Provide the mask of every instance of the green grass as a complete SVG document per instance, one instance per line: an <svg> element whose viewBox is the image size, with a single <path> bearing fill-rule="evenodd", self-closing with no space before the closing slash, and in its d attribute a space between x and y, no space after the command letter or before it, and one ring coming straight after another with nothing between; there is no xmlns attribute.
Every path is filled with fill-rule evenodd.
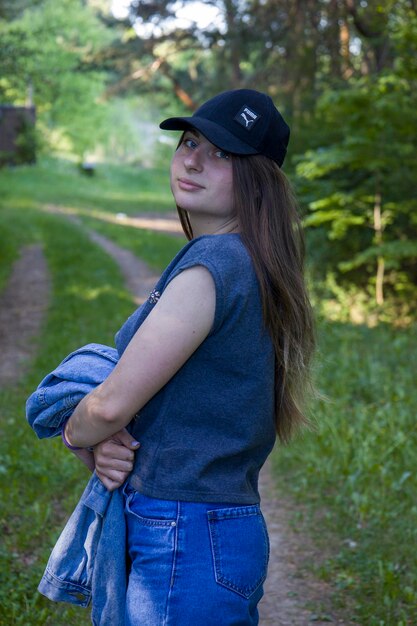
<svg viewBox="0 0 417 626"><path fill-rule="evenodd" d="M24 401L42 377L73 349L90 341L112 343L114 333L134 307L129 294L122 288L123 280L113 261L87 239L83 229L70 223L65 217L43 211L49 204L80 209L82 222L134 252L160 271L185 241L112 223L85 214L85 210L134 213L173 209L166 180L160 171L100 166L95 178L84 178L71 163L47 160L34 167L0 170L0 290L4 284L22 245L39 241L43 246L53 278L53 291L48 316L38 342L38 353L26 377L14 388L0 392L0 516L2 528L0 548L0 626L77 626L90 623L87 611L49 602L35 591L50 551L87 478L87 472L58 441L38 441L24 419ZM320 322L317 386L329 399L315 401L313 409L318 428L287 448L276 448L272 456L277 479L303 507L296 506L298 525L313 535L326 557L311 566L315 574L334 583L337 604L348 603L361 626L410 626L417 623L416 494L417 482L415 356L416 329L397 330L385 325L372 329L352 325Z"/></svg>
<svg viewBox="0 0 417 626"><path fill-rule="evenodd" d="M113 334L133 308L131 297L120 287L122 280L118 269L104 253L92 246L80 230L60 218L29 210L23 215L9 215L13 228L20 223L22 236L16 240L17 245L27 240L42 241L53 278L53 295L47 319L39 342L39 352L30 372L17 388L0 393L1 436L0 445L2 488L0 503L2 532L0 579L0 602L2 609L0 623L26 626L32 624L80 624L80 616L72 611L46 601L35 591L48 555L64 519L75 503L87 474L80 464L62 449L59 441L39 442L25 422L24 401L43 376L73 349L90 341L112 343ZM7 216L8 211L2 211L2 219Z"/></svg>
<svg viewBox="0 0 417 626"><path fill-rule="evenodd" d="M2 486L0 501L1 540L0 545L0 626L35 626L77 626L90 623L88 611L48 601L36 591L49 554L67 517L78 499L88 476L87 470L57 441L38 441L25 420L25 401L44 375L56 366L70 351L90 341L112 344L114 334L134 308L131 296L122 288L123 280L115 263L99 248L91 243L82 228L72 224L63 216L47 213L42 209L49 203L110 210L112 203L107 195L108 189L124 200L123 210L133 212L150 208L151 182L160 190L159 172L135 172L131 169L111 169L105 188L101 176L87 181L69 165L50 161L35 167L0 171L0 287L4 285L13 263L23 245L34 242L42 244L52 276L52 297L44 327L38 341L38 353L26 377L14 388L0 391L0 475ZM146 250L154 265L161 269L168 255L181 246L180 240L167 252L172 240L160 234L152 247L149 233L130 228L130 246L134 250L143 237L144 243L141 253ZM165 191L153 193L158 212L168 205ZM106 233L109 237L118 228L110 225ZM137 187L138 180L145 188L144 196ZM129 236L123 233L123 241Z"/></svg>
<svg viewBox="0 0 417 626"><path fill-rule="evenodd" d="M372 626L400 626L417 623L417 509L415 498L417 491L417 425L416 360L415 349L417 337L416 328L399 331L385 325L375 328L323 323L320 327L318 364L316 376L318 388L328 398L316 401L313 410L318 432L308 433L289 447L276 449L273 457L277 478L285 474L285 484L293 495L311 507L311 519L316 518L316 539L323 547L330 542L335 552L320 567L320 575L335 583L341 604L347 593L353 600L358 624Z"/></svg>
<svg viewBox="0 0 417 626"><path fill-rule="evenodd" d="M101 220L82 216L82 220L87 228L94 230L107 237L122 247L131 251L140 258L145 260L150 266L156 270L166 267L180 249L186 244L186 237L173 237L163 233L155 232L148 230L140 230L132 227L105 222Z"/></svg>
<svg viewBox="0 0 417 626"><path fill-rule="evenodd" d="M4 203L8 201L15 206L24 208L28 203L39 202L86 209L93 208L116 213L123 212L129 215L144 212L163 212L174 208L169 188L169 178L167 172L155 169L147 170L132 166L119 167L109 164L99 164L93 177L88 177L80 173L76 165L70 162L44 159L38 165L7 169L0 172L0 194Z"/></svg>

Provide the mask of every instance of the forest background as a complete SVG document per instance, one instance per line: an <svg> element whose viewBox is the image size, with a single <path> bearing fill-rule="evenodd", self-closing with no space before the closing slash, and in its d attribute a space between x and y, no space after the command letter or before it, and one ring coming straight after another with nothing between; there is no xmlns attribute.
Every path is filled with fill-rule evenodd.
<svg viewBox="0 0 417 626"><path fill-rule="evenodd" d="M270 93L292 127L291 149L286 167L292 178L301 202L309 232L311 266L338 311L358 320L369 318L407 320L415 309L417 274L415 259L417 254L415 205L416 155L415 115L417 98L415 83L417 70L415 1L297 0L200 2L132 2L128 19L118 22L110 12L109 1L1 0L0 102L23 105L30 97L36 103L38 119L36 138L44 149L86 156L154 164L163 151L157 141L157 122L162 115L191 112L201 102L217 92L228 88L255 87ZM188 15L202 14L201 5L211 6L212 22L175 18L183 5L191 5Z"/></svg>
<svg viewBox="0 0 417 626"><path fill-rule="evenodd" d="M299 199L307 237L308 274L319 325L319 387L329 399L317 401L318 434L283 452L276 469L290 477L293 492L330 507L320 524L330 523L336 532L349 533L338 554L320 573L335 580L338 589L355 597L355 613L360 624L416 624L417 588L416 557L406 547L415 543L417 508L414 503L417 484L415 409L417 402L414 386L417 285L416 115L417 107L417 3L412 0L236 0L164 2L147 0L126 2L125 19L116 19L108 0L0 0L0 104L36 104L37 122L20 136L15 166L36 154L36 166L4 167L0 174L3 239L1 284L9 269L10 216L23 226L23 194L58 204L77 202L80 207L119 211L168 210L169 200L153 203L148 184L161 185L161 171L166 170L175 143L158 130L158 121L169 115L190 114L200 103L221 90L246 87L267 91L290 124L292 137L285 168ZM81 164L94 163L96 174L88 182L76 168ZM91 200L93 184L107 190L107 199ZM22 610L16 594L13 620ZM123 187L131 193L130 201L123 201ZM140 200L141 184L148 201ZM136 202L133 190L138 185Z"/></svg>

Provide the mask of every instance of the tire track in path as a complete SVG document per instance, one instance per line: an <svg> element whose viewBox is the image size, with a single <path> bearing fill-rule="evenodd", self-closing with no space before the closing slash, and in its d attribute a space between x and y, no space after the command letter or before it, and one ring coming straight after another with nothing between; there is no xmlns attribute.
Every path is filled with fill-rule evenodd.
<svg viewBox="0 0 417 626"><path fill-rule="evenodd" d="M5 288L0 295L0 388L15 386L26 372L29 364L36 352L36 340L39 334L49 303L51 287L51 281L48 267L42 249L41 245L30 245L21 249L19 259L14 263L11 274Z"/></svg>

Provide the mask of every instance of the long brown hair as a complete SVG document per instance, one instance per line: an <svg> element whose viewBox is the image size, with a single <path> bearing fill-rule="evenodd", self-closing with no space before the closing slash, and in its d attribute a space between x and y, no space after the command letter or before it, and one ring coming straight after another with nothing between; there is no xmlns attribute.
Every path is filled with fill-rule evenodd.
<svg viewBox="0 0 417 626"><path fill-rule="evenodd" d="M303 412L303 401L309 381L309 367L315 344L313 316L304 278L304 239L296 201L288 180L277 164L269 158L259 155L240 157L233 154L234 203L242 239L252 258L260 287L264 323L270 334L275 350L275 414L277 434L281 442L287 442L298 428L309 423ZM193 235L187 212L178 207L181 224L188 239L192 239Z"/></svg>

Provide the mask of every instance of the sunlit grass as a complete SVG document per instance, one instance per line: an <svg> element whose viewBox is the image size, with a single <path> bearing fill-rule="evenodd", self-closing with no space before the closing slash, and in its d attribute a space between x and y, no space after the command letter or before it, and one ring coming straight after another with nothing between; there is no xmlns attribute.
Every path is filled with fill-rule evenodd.
<svg viewBox="0 0 417 626"><path fill-rule="evenodd" d="M83 222L88 228L92 229L109 238L122 247L131 251L139 257L143 259L154 269L159 271L168 265L177 252L183 247L186 242L185 237L173 237L169 235L148 230L141 230L121 224L104 222L93 218L83 217Z"/></svg>
<svg viewBox="0 0 417 626"><path fill-rule="evenodd" d="M321 568L321 574L329 580L335 582L342 600L347 593L354 597L359 624L390 626L417 623L417 552L409 547L417 545L417 457L415 452L417 444L417 393L415 384L417 331L415 327L400 331L385 325L371 329L367 327L324 323L320 328L318 364L316 376L318 388L327 398L315 402L311 408L318 431L307 434L289 447L275 449L274 460L277 477L286 476L285 483L291 492L319 513L320 527L316 529L318 542L325 546L333 536L337 551Z"/></svg>
<svg viewBox="0 0 417 626"><path fill-rule="evenodd" d="M97 166L95 175L90 178L81 173L74 163L43 158L37 166L27 166L0 170L0 194L5 202L10 201L14 206L19 207L33 197L33 202L55 204L115 212L123 212L129 215L145 212L162 212L174 209L169 186L169 178L166 170L148 170L133 166L118 167L110 164L102 164Z"/></svg>

